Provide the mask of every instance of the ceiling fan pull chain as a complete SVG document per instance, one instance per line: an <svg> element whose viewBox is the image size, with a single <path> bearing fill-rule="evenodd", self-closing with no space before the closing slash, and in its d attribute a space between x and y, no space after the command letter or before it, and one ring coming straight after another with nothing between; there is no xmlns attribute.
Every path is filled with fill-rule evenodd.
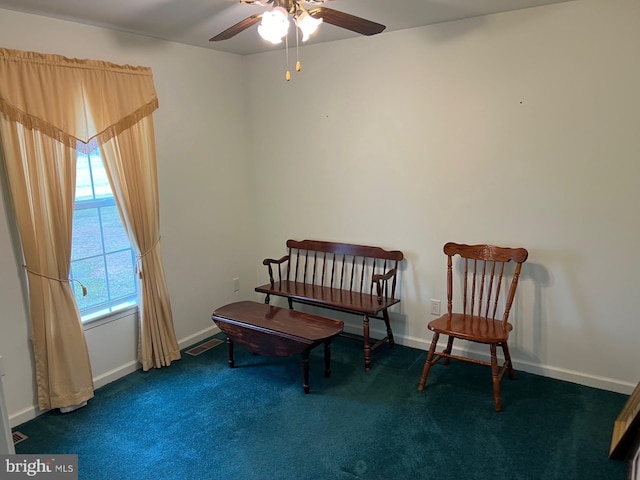
<svg viewBox="0 0 640 480"><path fill-rule="evenodd" d="M285 39L286 62L286 68L287 68L285 77L286 81L290 81L291 77L291 74L289 70L289 53L288 40L288 36L286 36Z"/></svg>
<svg viewBox="0 0 640 480"><path fill-rule="evenodd" d="M297 26L295 29L296 33L296 61L297 59L296 66L296 71L299 72L301 71L301 64L299 60L299 34Z"/></svg>

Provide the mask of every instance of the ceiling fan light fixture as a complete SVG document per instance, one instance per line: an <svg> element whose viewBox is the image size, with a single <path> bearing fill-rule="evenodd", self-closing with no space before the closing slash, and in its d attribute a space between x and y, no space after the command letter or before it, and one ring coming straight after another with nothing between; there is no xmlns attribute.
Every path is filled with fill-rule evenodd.
<svg viewBox="0 0 640 480"><path fill-rule="evenodd" d="M258 28L259 35L265 40L273 44L277 44L281 43L283 38L287 35L290 23L288 17L288 13L283 7L274 7L273 9L263 14L261 22Z"/></svg>
<svg viewBox="0 0 640 480"><path fill-rule="evenodd" d="M312 34L316 31L318 27L322 22L322 18L317 19L313 17L309 14L307 10L301 8L301 13L295 18L296 25L301 31L303 35L302 40L304 42L306 42Z"/></svg>

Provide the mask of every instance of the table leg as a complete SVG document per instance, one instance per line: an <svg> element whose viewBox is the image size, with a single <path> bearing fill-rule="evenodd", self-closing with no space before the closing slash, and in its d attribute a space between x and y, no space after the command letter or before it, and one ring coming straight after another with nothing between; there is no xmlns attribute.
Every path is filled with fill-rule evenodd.
<svg viewBox="0 0 640 480"><path fill-rule="evenodd" d="M227 337L227 344L229 360L228 361L230 368L234 368L234 360L233 347L233 343L232 339L228 336Z"/></svg>
<svg viewBox="0 0 640 480"><path fill-rule="evenodd" d="M310 390L309 381L309 359L310 353L309 349L308 349L303 352L302 351L303 374L303 387L305 394L308 394Z"/></svg>
<svg viewBox="0 0 640 480"><path fill-rule="evenodd" d="M324 374L326 378L329 378L331 373L330 367L331 351L331 339L327 339L324 343L324 353L325 369Z"/></svg>

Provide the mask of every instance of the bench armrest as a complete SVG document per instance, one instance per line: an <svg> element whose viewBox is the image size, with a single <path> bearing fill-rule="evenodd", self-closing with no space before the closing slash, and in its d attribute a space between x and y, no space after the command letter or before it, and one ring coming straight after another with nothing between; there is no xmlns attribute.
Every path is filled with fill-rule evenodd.
<svg viewBox="0 0 640 480"><path fill-rule="evenodd" d="M273 287L275 283L273 273L272 264L278 264L278 276L280 281L282 280L281 269L280 265L289 260L289 255L285 255L279 259L275 259L267 258L263 260L263 265L267 266L271 285Z"/></svg>
<svg viewBox="0 0 640 480"><path fill-rule="evenodd" d="M392 291L396 290L395 289L395 283L396 279L397 269L393 268L384 274L376 274L372 275L372 281L376 286L376 291L379 303L381 303L387 292L386 284L389 279L393 279L393 284Z"/></svg>

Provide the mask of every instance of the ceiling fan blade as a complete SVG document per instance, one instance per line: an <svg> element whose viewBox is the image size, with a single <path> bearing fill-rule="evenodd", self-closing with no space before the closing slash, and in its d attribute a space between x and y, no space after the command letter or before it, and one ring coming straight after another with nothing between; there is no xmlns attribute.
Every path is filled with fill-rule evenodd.
<svg viewBox="0 0 640 480"><path fill-rule="evenodd" d="M324 7L309 9L309 14L315 18L322 18L324 22L365 35L371 36L382 32L386 27L386 26L363 18L339 11Z"/></svg>
<svg viewBox="0 0 640 480"><path fill-rule="evenodd" d="M255 14L249 17L248 17L232 26L215 36L208 41L219 41L228 39L234 36L255 24L260 22L263 14L259 14Z"/></svg>

